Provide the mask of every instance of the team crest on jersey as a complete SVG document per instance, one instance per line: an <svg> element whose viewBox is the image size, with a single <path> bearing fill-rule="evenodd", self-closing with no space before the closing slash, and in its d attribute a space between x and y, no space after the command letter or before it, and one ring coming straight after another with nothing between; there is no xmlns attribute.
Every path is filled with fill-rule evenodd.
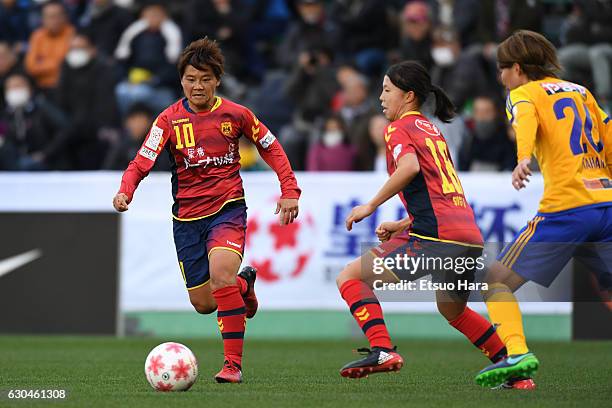
<svg viewBox="0 0 612 408"><path fill-rule="evenodd" d="M440 132L438 128L433 124L428 121L420 119L415 120L415 126L424 132L432 136L436 136L440 135Z"/></svg>
<svg viewBox="0 0 612 408"><path fill-rule="evenodd" d="M232 123L230 122L222 122L220 128L221 128L221 132L226 136L230 136L232 133Z"/></svg>

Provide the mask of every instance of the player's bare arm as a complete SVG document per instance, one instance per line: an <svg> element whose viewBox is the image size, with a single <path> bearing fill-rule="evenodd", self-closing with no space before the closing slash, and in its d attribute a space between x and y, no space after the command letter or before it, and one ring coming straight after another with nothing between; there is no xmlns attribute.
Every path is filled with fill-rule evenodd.
<svg viewBox="0 0 612 408"><path fill-rule="evenodd" d="M378 207L402 190L419 173L420 169L419 162L415 153L409 153L400 158L397 164L397 170L393 173L375 196L366 204L354 207L345 222L346 227L349 232L352 228L352 224L360 221L372 214Z"/></svg>

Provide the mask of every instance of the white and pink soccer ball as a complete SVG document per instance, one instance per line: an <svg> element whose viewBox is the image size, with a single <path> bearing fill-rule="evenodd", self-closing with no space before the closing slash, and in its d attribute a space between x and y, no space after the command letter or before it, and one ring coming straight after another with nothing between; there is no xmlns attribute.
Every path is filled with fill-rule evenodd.
<svg viewBox="0 0 612 408"><path fill-rule="evenodd" d="M196 358L190 349L183 344L172 342L167 342L159 345L152 349L145 361L145 375L148 381L153 388L158 391L186 391L195 383L198 373L198 366Z"/></svg>

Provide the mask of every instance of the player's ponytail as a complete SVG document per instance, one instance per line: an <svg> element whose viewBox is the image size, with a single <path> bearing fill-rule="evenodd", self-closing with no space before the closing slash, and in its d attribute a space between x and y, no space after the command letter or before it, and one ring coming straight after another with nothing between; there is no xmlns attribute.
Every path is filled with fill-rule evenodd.
<svg viewBox="0 0 612 408"><path fill-rule="evenodd" d="M419 107L426 101L429 94L433 92L435 97L435 116L444 122L449 122L455 115L455 107L442 89L437 86L432 85L430 76L428 72L422 65L415 61L404 61L393 65L388 69L386 74L394 85L406 92L413 91L417 99Z"/></svg>
<svg viewBox="0 0 612 408"><path fill-rule="evenodd" d="M431 90L435 97L435 110L434 115L442 121L447 123L450 122L455 115L455 108L453 104L445 92L439 87L435 85L431 85Z"/></svg>

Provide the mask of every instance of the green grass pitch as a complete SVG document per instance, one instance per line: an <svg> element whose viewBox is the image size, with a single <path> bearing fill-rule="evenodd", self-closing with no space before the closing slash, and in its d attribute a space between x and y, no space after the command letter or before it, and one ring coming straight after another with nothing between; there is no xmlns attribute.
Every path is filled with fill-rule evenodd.
<svg viewBox="0 0 612 408"><path fill-rule="evenodd" d="M0 336L0 406L83 407L293 407L390 407L397 406L428 407L557 407L575 406L588 407L611 406L612 386L612 342L545 343L534 341L531 345L542 363L536 379L539 388L534 392L516 391L495 391L482 388L474 383L473 377L488 361L466 341L402 341L397 344L407 363L399 374L379 374L360 380L348 380L339 376L337 369L356 356L351 350L366 343L355 341L247 341L244 362L244 384L216 384L212 377L220 367L222 357L220 341L181 339L119 339L100 337L50 337ZM183 342L193 350L199 360L200 376L191 391L180 393L157 393L150 388L143 374L144 360L150 349L161 342L170 340ZM66 389L69 397L62 401L7 400L7 390L16 389Z"/></svg>

